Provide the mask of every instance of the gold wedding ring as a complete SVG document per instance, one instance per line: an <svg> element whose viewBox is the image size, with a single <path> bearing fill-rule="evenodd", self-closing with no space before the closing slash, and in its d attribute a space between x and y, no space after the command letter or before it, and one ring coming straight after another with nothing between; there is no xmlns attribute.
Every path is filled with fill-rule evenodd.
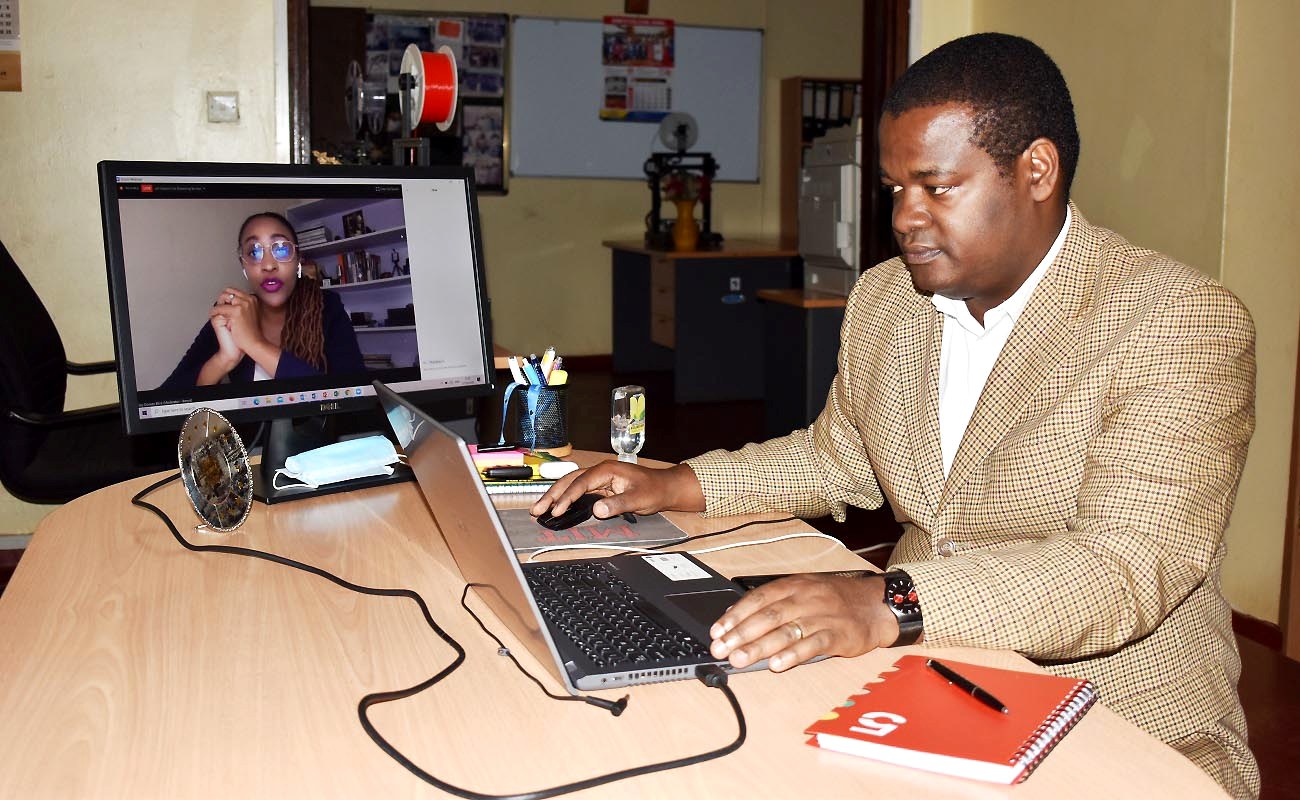
<svg viewBox="0 0 1300 800"><path fill-rule="evenodd" d="M798 621L791 621L786 624L793 628L793 634L796 641L800 640L804 637L804 633L800 624Z"/></svg>

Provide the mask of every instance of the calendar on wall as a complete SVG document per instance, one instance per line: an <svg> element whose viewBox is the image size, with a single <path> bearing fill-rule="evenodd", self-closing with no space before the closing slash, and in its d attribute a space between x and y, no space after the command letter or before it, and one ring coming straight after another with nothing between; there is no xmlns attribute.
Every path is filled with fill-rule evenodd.
<svg viewBox="0 0 1300 800"><path fill-rule="evenodd" d="M0 0L0 91L21 91L21 70L19 40L19 0Z"/></svg>

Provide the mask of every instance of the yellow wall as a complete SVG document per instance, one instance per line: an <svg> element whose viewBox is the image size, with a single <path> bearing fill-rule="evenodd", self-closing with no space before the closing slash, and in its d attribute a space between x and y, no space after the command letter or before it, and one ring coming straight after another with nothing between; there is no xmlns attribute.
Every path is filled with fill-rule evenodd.
<svg viewBox="0 0 1300 800"><path fill-rule="evenodd" d="M274 161L273 6L263 0L230 0L220 3L190 2L27 0L21 4L23 92L0 95L0 237L52 314L70 358L83 361L113 358L95 164L102 159ZM30 532L49 507L22 504L0 490L0 533ZM69 407L116 401L116 387L111 375L71 378ZM212 125L205 120L204 90L235 89L240 92L241 119L238 124Z"/></svg>
<svg viewBox="0 0 1300 800"><path fill-rule="evenodd" d="M1294 135L1300 128L1300 102L1294 88L1294 77L1300 74L1300 54L1293 37L1300 28L1300 5L1290 0L1241 0L1235 2L1222 264L1222 281L1241 297L1253 315L1257 328L1257 428L1229 532L1230 558L1225 567L1225 582L1235 607L1264 619L1279 621L1279 592L1283 551L1300 313L1300 272L1297 268L1300 239L1297 212L1300 207L1300 153Z"/></svg>
<svg viewBox="0 0 1300 800"><path fill-rule="evenodd" d="M1001 31L1023 35L1044 47L1063 70L1074 99L1083 147L1073 193L1087 218L1217 277L1219 273L1228 84L1229 4L1226 0L1182 0L1178 2L1134 3L1129 0L1056 1L1027 4L1016 0L976 0L972 19L974 30Z"/></svg>
<svg viewBox="0 0 1300 800"><path fill-rule="evenodd" d="M911 22L909 60L913 61L944 43L974 31L972 19L973 9L973 0L911 0Z"/></svg>
<svg viewBox="0 0 1300 800"><path fill-rule="evenodd" d="M257 0L155 2L151 0L24 0L22 11L24 92L0 96L0 235L54 316L71 357L80 361L113 357L94 169L100 159L275 161L273 58L275 3ZM610 352L609 253L599 243L604 239L641 237L650 195L643 182L626 180L511 179L509 195L479 200L497 341L525 352L553 344L570 355ZM778 228L776 124L780 78L802 74L854 77L861 71L862 0L815 0L794 5L783 0L730 0L725 3L654 0L652 13L687 24L764 28L764 114L762 180L757 184L721 184L713 195L714 229L732 237L775 236ZM383 1L378 7L413 10L438 8L591 19L622 12L617 0L457 0L453 2ZM242 121L231 126L206 123L202 93L210 88L239 90ZM0 533L31 531L48 508L20 503L0 492ZM112 378L75 378L69 405L88 405L116 400Z"/></svg>
<svg viewBox="0 0 1300 800"><path fill-rule="evenodd" d="M1014 0L922 0L913 39L924 52L957 35L975 31L1000 31L1025 36L1039 43L1061 66L1074 98L1083 146L1073 195L1091 221L1110 227L1139 244L1160 250L1221 280L1241 297L1254 316L1258 330L1257 428L1228 536L1229 552L1224 571L1225 592L1235 609L1271 622L1278 620L1300 300L1294 254L1300 247L1295 222L1300 161L1292 138L1300 116L1300 102L1287 82L1300 71L1300 56L1287 36L1300 22L1300 6L1286 0L1187 0L1139 3L1120 0L1018 2Z"/></svg>

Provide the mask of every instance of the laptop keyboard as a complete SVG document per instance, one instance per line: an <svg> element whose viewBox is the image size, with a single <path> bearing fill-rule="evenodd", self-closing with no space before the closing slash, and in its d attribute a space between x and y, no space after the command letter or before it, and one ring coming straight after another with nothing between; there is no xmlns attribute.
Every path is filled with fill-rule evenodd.
<svg viewBox="0 0 1300 800"><path fill-rule="evenodd" d="M649 666L654 662L711 659L708 649L601 564L590 562L557 562L525 568L524 573L540 610L551 626L564 634L595 664L606 669Z"/></svg>

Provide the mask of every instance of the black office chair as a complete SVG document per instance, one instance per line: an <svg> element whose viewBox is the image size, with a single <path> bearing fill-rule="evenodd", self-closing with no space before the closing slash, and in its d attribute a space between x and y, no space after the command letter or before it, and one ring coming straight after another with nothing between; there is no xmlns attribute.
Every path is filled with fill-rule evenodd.
<svg viewBox="0 0 1300 800"><path fill-rule="evenodd" d="M61 338L49 314L4 245L0 241L0 482L10 494L29 503L62 503L99 488L139 475L176 468L175 434L126 437L117 404L67 411L63 409L68 376L115 372L115 362L79 363L67 361Z"/></svg>

